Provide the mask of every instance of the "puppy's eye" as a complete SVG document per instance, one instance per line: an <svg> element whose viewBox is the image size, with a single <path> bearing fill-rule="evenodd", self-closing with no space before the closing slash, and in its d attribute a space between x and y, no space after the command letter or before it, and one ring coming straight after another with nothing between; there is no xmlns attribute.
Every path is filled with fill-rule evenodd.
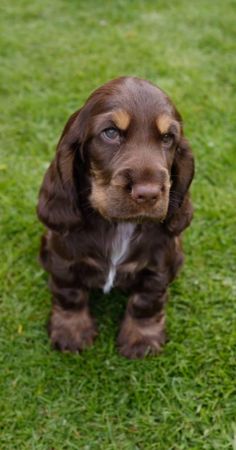
<svg viewBox="0 0 236 450"><path fill-rule="evenodd" d="M119 140L120 136L119 130L117 128L113 127L109 128L108 128L103 131L102 134L105 139L111 141L115 141Z"/></svg>
<svg viewBox="0 0 236 450"><path fill-rule="evenodd" d="M164 144L171 145L173 143L174 137L172 133L166 133L162 135L161 138L161 139Z"/></svg>

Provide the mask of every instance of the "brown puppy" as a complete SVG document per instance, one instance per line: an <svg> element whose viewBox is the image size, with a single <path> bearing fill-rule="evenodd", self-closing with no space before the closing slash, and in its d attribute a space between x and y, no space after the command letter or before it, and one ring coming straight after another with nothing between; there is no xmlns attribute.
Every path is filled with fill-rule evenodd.
<svg viewBox="0 0 236 450"><path fill-rule="evenodd" d="M183 135L181 116L170 100L159 88L144 80L130 77L122 77L109 82L95 91L80 110L74 113L67 122L58 145L55 157L46 173L39 195L38 216L47 227L47 231L42 240L41 255L42 266L50 273L50 287L53 297L53 305L49 326L49 332L53 346L61 350L79 351L92 344L97 333L94 321L89 312L89 290L100 287L106 293L114 286L129 291L128 305L118 338L118 346L121 354L130 358L142 357L149 353L158 353L165 341L165 320L164 309L168 284L173 280L183 261L180 239L181 232L190 224L192 217L192 207L188 192L194 173L194 160L189 145Z"/></svg>

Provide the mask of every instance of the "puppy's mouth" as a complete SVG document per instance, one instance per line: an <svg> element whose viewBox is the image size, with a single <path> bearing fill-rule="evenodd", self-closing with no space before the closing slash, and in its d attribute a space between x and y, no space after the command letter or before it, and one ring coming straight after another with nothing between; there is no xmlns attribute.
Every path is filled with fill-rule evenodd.
<svg viewBox="0 0 236 450"><path fill-rule="evenodd" d="M167 213L167 208L164 209L166 210L156 211L151 211L145 210L147 211L142 210L132 213L128 213L125 211L103 211L102 215L107 219L109 220L116 221L129 221L139 223L148 222L146 221L162 222L165 220Z"/></svg>

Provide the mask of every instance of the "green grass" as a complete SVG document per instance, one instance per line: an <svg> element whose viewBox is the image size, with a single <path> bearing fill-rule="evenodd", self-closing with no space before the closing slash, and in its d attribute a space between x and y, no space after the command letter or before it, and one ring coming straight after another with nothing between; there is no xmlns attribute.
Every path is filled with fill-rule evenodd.
<svg viewBox="0 0 236 450"><path fill-rule="evenodd" d="M59 450L69 449L92 450L236 450L236 415L235 356L236 352L235 209L236 160L233 133L235 129L235 15L236 2L232 0L125 1L3 0L1 4L1 51L0 82L2 115L0 176L1 182L1 250L0 415L0 449ZM196 155L197 171L192 191L196 211L195 220L185 236L186 264L179 279L173 284L168 308L168 327L170 340L161 357L129 362L118 355L115 344L119 321L124 310L125 300L113 291L109 296L96 295L93 308L100 324L100 334L93 348L79 356L52 352L44 329L50 308L50 296L47 286L47 276L38 265L37 256L42 227L35 216L38 189L64 124L70 114L79 107L94 88L110 79L124 74L141 76L159 84L175 101L185 120L186 132Z"/></svg>

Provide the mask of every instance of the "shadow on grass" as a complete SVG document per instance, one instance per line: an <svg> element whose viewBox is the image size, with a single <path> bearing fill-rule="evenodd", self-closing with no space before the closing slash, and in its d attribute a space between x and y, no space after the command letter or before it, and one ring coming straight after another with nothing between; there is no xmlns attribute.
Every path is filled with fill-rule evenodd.
<svg viewBox="0 0 236 450"><path fill-rule="evenodd" d="M121 322L124 315L128 299L128 296L124 293L114 288L109 294L105 294L99 290L92 291L90 297L90 301L91 311L97 322L99 329L102 333L111 335L116 336Z"/></svg>

